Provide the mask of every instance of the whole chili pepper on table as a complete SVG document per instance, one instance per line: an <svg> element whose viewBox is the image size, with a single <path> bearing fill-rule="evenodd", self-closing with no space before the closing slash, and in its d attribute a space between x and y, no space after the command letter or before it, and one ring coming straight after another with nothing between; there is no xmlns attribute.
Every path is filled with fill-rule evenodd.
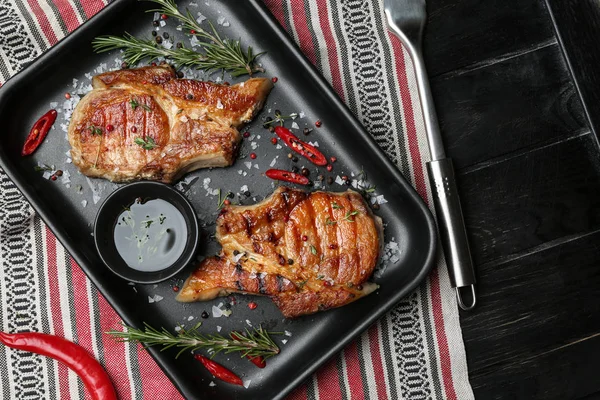
<svg viewBox="0 0 600 400"><path fill-rule="evenodd" d="M194 357L203 364L208 371L217 378L226 382L237 385L243 386L243 382L241 378L231 371L223 366L208 358L198 354L195 354Z"/></svg>
<svg viewBox="0 0 600 400"><path fill-rule="evenodd" d="M30 155L35 152L40 145L43 141L54 123L57 117L57 111L53 109L45 114L33 125L23 147L21 155L26 156Z"/></svg>
<svg viewBox="0 0 600 400"><path fill-rule="evenodd" d="M116 392L108 375L99 362L89 354L87 350L80 346L61 337L40 333L31 332L11 334L0 332L0 343L12 348L26 351L50 357L58 361L63 363L77 374L81 379L93 400L117 400Z"/></svg>
<svg viewBox="0 0 600 400"><path fill-rule="evenodd" d="M275 127L275 132L290 148L316 165L321 166L327 165L327 158L317 149L313 146L301 140L288 129L282 126Z"/></svg>

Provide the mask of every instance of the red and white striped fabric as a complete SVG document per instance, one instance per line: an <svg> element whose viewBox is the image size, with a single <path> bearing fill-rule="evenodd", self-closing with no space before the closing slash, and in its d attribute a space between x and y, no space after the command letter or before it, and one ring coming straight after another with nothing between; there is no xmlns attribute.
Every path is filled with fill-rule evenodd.
<svg viewBox="0 0 600 400"><path fill-rule="evenodd" d="M86 347L105 365L117 388L121 399L181 399L180 395L149 355L138 346L113 342L102 333L119 325L120 319L33 211L3 172L0 182L0 329L11 332L33 330L62 335ZM322 73L426 201L431 205L431 191L426 178L425 163L429 157L414 75L409 58L398 40L386 31L381 0L265 0L266 4L311 61ZM472 399L473 395L470 385L457 308L442 255L437 265L424 284L290 395L290 399ZM0 84L107 4L107 0L0 0ZM53 361L0 347L0 398L5 399L73 399L88 398L75 374Z"/></svg>

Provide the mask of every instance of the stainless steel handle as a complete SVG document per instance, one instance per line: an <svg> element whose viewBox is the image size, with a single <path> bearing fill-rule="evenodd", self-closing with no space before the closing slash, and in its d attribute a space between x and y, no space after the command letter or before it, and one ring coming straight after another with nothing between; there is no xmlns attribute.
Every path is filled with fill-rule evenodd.
<svg viewBox="0 0 600 400"><path fill-rule="evenodd" d="M426 163L432 188L441 240L445 253L452 287L456 288L459 306L465 310L470 310L475 306L476 300L474 286L476 282L473 264L470 254L469 246L452 162L450 158L439 159ZM460 288L470 287L472 295L472 303L468 305L463 301Z"/></svg>

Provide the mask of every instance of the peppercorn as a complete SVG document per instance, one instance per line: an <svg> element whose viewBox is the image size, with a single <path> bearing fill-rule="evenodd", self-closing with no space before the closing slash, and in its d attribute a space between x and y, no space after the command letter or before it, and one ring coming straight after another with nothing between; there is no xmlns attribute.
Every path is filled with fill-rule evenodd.
<svg viewBox="0 0 600 400"><path fill-rule="evenodd" d="M128 68L128 64L125 62L124 61L121 65L121 69L125 69Z"/></svg>
<svg viewBox="0 0 600 400"><path fill-rule="evenodd" d="M232 202L228 199L225 199L223 202L224 205L229 206L231 203Z"/></svg>
<svg viewBox="0 0 600 400"><path fill-rule="evenodd" d="M344 175L340 178L344 181L347 181L348 180L348 176Z"/></svg>
<svg viewBox="0 0 600 400"><path fill-rule="evenodd" d="M251 192L249 191L245 191L244 194L246 197L250 197L251 196Z"/></svg>
<svg viewBox="0 0 600 400"><path fill-rule="evenodd" d="M249 302L251 303L248 303L248 308L252 310L256 309L257 307L257 303L253 302Z"/></svg>
<svg viewBox="0 0 600 400"><path fill-rule="evenodd" d="M178 42L176 45L176 47L180 49L183 48L183 44L182 42Z"/></svg>
<svg viewBox="0 0 600 400"><path fill-rule="evenodd" d="M334 181L333 176L332 178L331 176L327 178L327 184L331 185L331 183L332 185Z"/></svg>
<svg viewBox="0 0 600 400"><path fill-rule="evenodd" d="M268 130L272 133L275 132L275 128L273 126L269 126Z"/></svg>
<svg viewBox="0 0 600 400"><path fill-rule="evenodd" d="M305 235L303 235L302 238L302 240L306 242L307 240L308 242L308 237Z"/></svg>
<svg viewBox="0 0 600 400"><path fill-rule="evenodd" d="M374 203L373 205L372 203L372 207L374 210L378 210L380 209L380 205L378 203Z"/></svg>
<svg viewBox="0 0 600 400"><path fill-rule="evenodd" d="M332 156L331 155L330 160L331 163L335 163L337 160L338 159L334 156Z"/></svg>
<svg viewBox="0 0 600 400"><path fill-rule="evenodd" d="M201 318L206 319L210 316L209 315L208 312L204 311L203 311L201 315Z"/></svg>
<svg viewBox="0 0 600 400"><path fill-rule="evenodd" d="M287 157L289 158L287 159L292 159L293 155L292 153L288 153Z"/></svg>
<svg viewBox="0 0 600 400"><path fill-rule="evenodd" d="M297 173L299 172L299 168L296 166L292 166L291 170L293 173Z"/></svg>
<svg viewBox="0 0 600 400"><path fill-rule="evenodd" d="M250 156L251 159L256 159L257 157L256 153L251 153Z"/></svg>
<svg viewBox="0 0 600 400"><path fill-rule="evenodd" d="M246 132L243 133L243 137L246 138L250 137L250 133L246 131Z"/></svg>
<svg viewBox="0 0 600 400"><path fill-rule="evenodd" d="M190 30L190 32L192 35L196 34L196 31L194 30Z"/></svg>
<svg viewBox="0 0 600 400"><path fill-rule="evenodd" d="M138 132L137 131L137 127L136 126L132 126L131 128L131 132L134 133Z"/></svg>
<svg viewBox="0 0 600 400"><path fill-rule="evenodd" d="M312 131L312 130L308 128L304 128L303 131L304 135L309 135Z"/></svg>
<svg viewBox="0 0 600 400"><path fill-rule="evenodd" d="M234 198L235 195L233 194L235 193L229 192L227 195L228 198Z"/></svg>
<svg viewBox="0 0 600 400"><path fill-rule="evenodd" d="M189 92L186 96L186 97L188 100L192 100L194 99L194 95L190 93Z"/></svg>
<svg viewBox="0 0 600 400"><path fill-rule="evenodd" d="M301 173L304 176L308 177L310 173L310 171L306 168L302 168Z"/></svg>
<svg viewBox="0 0 600 400"><path fill-rule="evenodd" d="M317 180L321 182L324 180L324 176L321 174L317 176Z"/></svg>
<svg viewBox="0 0 600 400"><path fill-rule="evenodd" d="M110 132L114 130L114 126L110 124L109 123L106 127L106 129L109 133Z"/></svg>
<svg viewBox="0 0 600 400"><path fill-rule="evenodd" d="M271 138L271 143L274 145L278 144L277 143L277 138L273 138L275 137Z"/></svg>
<svg viewBox="0 0 600 400"><path fill-rule="evenodd" d="M164 32L162 36L163 36L164 39L169 39L169 35L168 32Z"/></svg>
<svg viewBox="0 0 600 400"><path fill-rule="evenodd" d="M59 177L63 175L63 171L61 170L57 170L55 173L55 175Z"/></svg>
<svg viewBox="0 0 600 400"><path fill-rule="evenodd" d="M161 36L156 36L155 40L157 44L161 44L162 42L163 41Z"/></svg>
<svg viewBox="0 0 600 400"><path fill-rule="evenodd" d="M167 18L169 17L165 14L161 14L160 18L163 20L169 19Z"/></svg>
<svg viewBox="0 0 600 400"><path fill-rule="evenodd" d="M294 264L294 260L290 258L288 260L288 264L291 265L293 265Z"/></svg>
<svg viewBox="0 0 600 400"><path fill-rule="evenodd" d="M53 181L56 181L57 180L57 176L56 175L52 175L50 179Z"/></svg>
<svg viewBox="0 0 600 400"><path fill-rule="evenodd" d="M160 24L158 20L152 22L153 26L158 27Z"/></svg>
<svg viewBox="0 0 600 400"><path fill-rule="evenodd" d="M315 123L315 125L318 129L319 128L322 126L322 122L319 120L318 119Z"/></svg>
<svg viewBox="0 0 600 400"><path fill-rule="evenodd" d="M64 96L67 100L71 98L71 97L70 93L66 92Z"/></svg>
<svg viewBox="0 0 600 400"><path fill-rule="evenodd" d="M174 292L178 292L179 290L179 286L175 285L172 287L172 289Z"/></svg>
<svg viewBox="0 0 600 400"><path fill-rule="evenodd" d="M327 247L329 247L329 249L334 249L338 246L335 244L331 244Z"/></svg>
<svg viewBox="0 0 600 400"><path fill-rule="evenodd" d="M327 171L331 172L333 170L333 166L330 164L328 164L327 167L326 166Z"/></svg>
<svg viewBox="0 0 600 400"><path fill-rule="evenodd" d="M184 75L183 71L178 71L177 73L177 77L179 78L183 78L184 76Z"/></svg>
<svg viewBox="0 0 600 400"><path fill-rule="evenodd" d="M265 123L264 122L263 127L268 129L270 124L273 120L273 118L272 118L268 116L267 118L266 116Z"/></svg>
<svg viewBox="0 0 600 400"><path fill-rule="evenodd" d="M151 32L152 36L155 36L153 37L157 36L157 31L153 31Z"/></svg>
<svg viewBox="0 0 600 400"><path fill-rule="evenodd" d="M272 77L272 79L271 79L273 83L277 83L278 82L278 78L276 77Z"/></svg>
<svg viewBox="0 0 600 400"><path fill-rule="evenodd" d="M293 163L294 162L298 162L298 157L294 156L292 158Z"/></svg>
<svg viewBox="0 0 600 400"><path fill-rule="evenodd" d="M152 66L157 66L156 62L152 62L151 65Z"/></svg>

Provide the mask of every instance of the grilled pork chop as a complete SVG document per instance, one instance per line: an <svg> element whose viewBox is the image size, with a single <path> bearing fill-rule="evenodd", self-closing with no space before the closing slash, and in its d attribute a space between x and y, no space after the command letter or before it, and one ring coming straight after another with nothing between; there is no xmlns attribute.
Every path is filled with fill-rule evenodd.
<svg viewBox="0 0 600 400"><path fill-rule="evenodd" d="M171 183L187 172L201 168L230 166L233 162L240 139L239 127L251 120L261 108L272 87L272 83L269 79L255 78L231 86L178 78L171 66L160 66L108 72L93 77L93 90L80 101L73 113L68 131L73 163L87 176L104 178L117 182L147 179Z"/></svg>
<svg viewBox="0 0 600 400"><path fill-rule="evenodd" d="M367 281L376 266L382 237L382 226L380 218L373 215L361 196L357 192L334 193L320 192L308 193L280 186L271 196L260 203L252 206L226 206L217 220L216 237L223 247L220 256L205 259L187 280L176 299L183 302L208 300L235 292L266 295L271 297L285 317L295 317L345 305L376 290L377 285Z"/></svg>

